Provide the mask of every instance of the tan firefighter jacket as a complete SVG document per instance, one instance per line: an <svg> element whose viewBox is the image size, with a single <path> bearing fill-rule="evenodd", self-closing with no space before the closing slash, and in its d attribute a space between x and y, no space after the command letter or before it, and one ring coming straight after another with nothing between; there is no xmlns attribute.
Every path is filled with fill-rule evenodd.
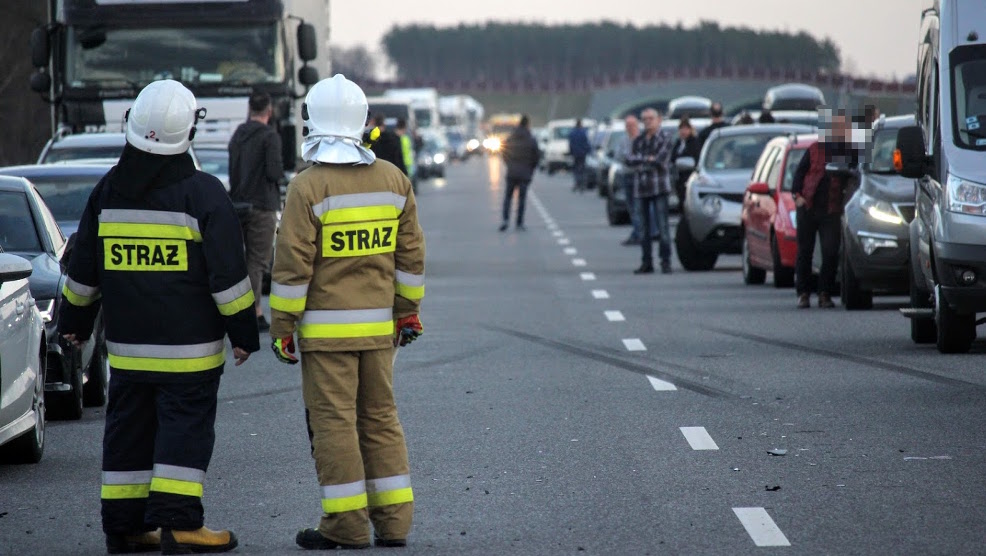
<svg viewBox="0 0 986 556"><path fill-rule="evenodd" d="M417 218L416 202L409 179L391 163L378 160L369 166L316 165L298 174L290 183L276 241L270 300L272 319L270 333L273 338L283 338L298 332L300 351L358 351L393 347L396 319L417 314L424 291L425 240Z"/></svg>

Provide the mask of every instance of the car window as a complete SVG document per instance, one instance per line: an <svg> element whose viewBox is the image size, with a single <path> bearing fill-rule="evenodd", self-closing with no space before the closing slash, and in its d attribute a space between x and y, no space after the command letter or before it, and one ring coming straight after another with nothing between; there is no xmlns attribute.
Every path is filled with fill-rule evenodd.
<svg viewBox="0 0 986 556"><path fill-rule="evenodd" d="M552 138L556 140L567 140L573 128L574 127L556 127L552 132Z"/></svg>
<svg viewBox="0 0 986 556"><path fill-rule="evenodd" d="M43 251L41 240L25 194L17 191L1 191L0 196L0 247L6 252L39 253Z"/></svg>
<svg viewBox="0 0 986 556"><path fill-rule="evenodd" d="M200 150L196 152L203 172L214 175L229 175L229 158L228 151L218 150Z"/></svg>
<svg viewBox="0 0 986 556"><path fill-rule="evenodd" d="M706 170L713 171L744 170L743 169L753 170L761 156L765 146L776 135L764 134L752 134L750 135L739 135L721 136L715 139L708 148L703 165Z"/></svg>
<svg viewBox="0 0 986 556"><path fill-rule="evenodd" d="M794 175L806 151L806 149L793 149L788 153L784 168L782 191L792 191Z"/></svg>
<svg viewBox="0 0 986 556"><path fill-rule="evenodd" d="M783 160L781 156L778 156L771 162L770 169L765 180L770 190L776 190L779 184L779 180L782 166L783 166Z"/></svg>
<svg viewBox="0 0 986 556"><path fill-rule="evenodd" d="M950 55L953 75L952 98L954 117L953 126L957 131L955 141L958 146L965 148L986 149L986 46L977 45L975 46L959 46ZM928 142L934 145L934 137Z"/></svg>
<svg viewBox="0 0 986 556"><path fill-rule="evenodd" d="M759 160L753 174L752 179L753 182L764 182L772 161L781 148L778 147L774 147L766 150Z"/></svg>
<svg viewBox="0 0 986 556"><path fill-rule="evenodd" d="M123 145L119 146L89 147L61 148L50 149L41 163L47 164L87 159L119 159L123 150Z"/></svg>
<svg viewBox="0 0 986 556"><path fill-rule="evenodd" d="M29 178L57 221L79 221L92 191L100 179L100 176L71 176L65 177L44 176Z"/></svg>

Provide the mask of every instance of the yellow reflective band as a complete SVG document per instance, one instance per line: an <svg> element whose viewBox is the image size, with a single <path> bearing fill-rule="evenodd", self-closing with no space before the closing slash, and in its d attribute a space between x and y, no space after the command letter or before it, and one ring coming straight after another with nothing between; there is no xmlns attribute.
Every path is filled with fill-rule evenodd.
<svg viewBox="0 0 986 556"><path fill-rule="evenodd" d="M396 294L409 300L415 301L423 299L425 292L425 286L409 286L396 281Z"/></svg>
<svg viewBox="0 0 986 556"><path fill-rule="evenodd" d="M269 296L270 308L273 310L278 310L283 312L298 313L303 312L305 309L307 297L295 298L286 298L272 294Z"/></svg>
<svg viewBox="0 0 986 556"><path fill-rule="evenodd" d="M144 484L122 485L114 485L104 484L101 488L101 498L113 500L122 499L135 499L146 498L149 496L150 486L149 482Z"/></svg>
<svg viewBox="0 0 986 556"><path fill-rule="evenodd" d="M139 239L105 238L104 243L104 270L119 271L188 271L188 260L186 241L161 239Z"/></svg>
<svg viewBox="0 0 986 556"><path fill-rule="evenodd" d="M382 322L337 324L305 323L300 324L298 329L300 338L359 338L377 336L389 336L394 334L394 324L392 320Z"/></svg>
<svg viewBox="0 0 986 556"><path fill-rule="evenodd" d="M377 492L368 494L368 506L375 507L407 503L414 501L412 488L408 487L389 491Z"/></svg>
<svg viewBox="0 0 986 556"><path fill-rule="evenodd" d="M370 133L369 138L371 142L374 142L378 140L381 135L381 131L379 127L374 127L374 128Z"/></svg>
<svg viewBox="0 0 986 556"><path fill-rule="evenodd" d="M225 364L225 353L219 353L203 357L193 358L178 358L170 359L122 356L109 353L108 358L111 367L122 370L155 371L160 372L195 372L211 370Z"/></svg>
<svg viewBox="0 0 986 556"><path fill-rule="evenodd" d="M203 241L201 233L187 226L167 224L139 223L111 222L100 222L97 233L101 237L122 237L189 240L199 242Z"/></svg>
<svg viewBox="0 0 986 556"><path fill-rule="evenodd" d="M364 256L394 252L396 248L396 240L398 224L397 220L329 225L323 227L323 257L331 258Z"/></svg>
<svg viewBox="0 0 986 556"><path fill-rule="evenodd" d="M238 298L230 302L216 305L223 316L231 316L245 309L253 307L255 303L255 299L252 289Z"/></svg>
<svg viewBox="0 0 986 556"><path fill-rule="evenodd" d="M327 514L331 514L340 513L367 508L367 493L362 493L357 495L346 497L329 499L323 498L321 502L323 511Z"/></svg>
<svg viewBox="0 0 986 556"><path fill-rule="evenodd" d="M400 214L400 210L394 205L377 205L375 206L370 206L330 209L321 215L320 219L323 224L333 224L351 222L362 222L380 220L393 220L398 218Z"/></svg>
<svg viewBox="0 0 986 556"><path fill-rule="evenodd" d="M100 298L100 293L93 296L82 296L72 291L66 283L63 287L62 293L64 298L69 301L72 305L83 307L92 305L96 300Z"/></svg>
<svg viewBox="0 0 986 556"><path fill-rule="evenodd" d="M200 483L175 479L171 479L158 477L154 477L151 482L150 487L150 491L197 497L202 497L203 493L203 485Z"/></svg>

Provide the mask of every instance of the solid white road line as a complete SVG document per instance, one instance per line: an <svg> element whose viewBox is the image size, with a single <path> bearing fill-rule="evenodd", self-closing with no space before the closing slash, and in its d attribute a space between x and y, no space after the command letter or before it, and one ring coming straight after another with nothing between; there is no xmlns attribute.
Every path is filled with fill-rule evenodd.
<svg viewBox="0 0 986 556"><path fill-rule="evenodd" d="M746 508L733 508L734 512L754 542L757 547L780 546L791 546L791 544L783 533L777 526L765 509L761 507L750 507Z"/></svg>
<svg viewBox="0 0 986 556"><path fill-rule="evenodd" d="M585 259L579 258L574 258L576 259L572 259L572 264L577 267L583 267L587 266L587 263Z"/></svg>
<svg viewBox="0 0 986 556"><path fill-rule="evenodd" d="M648 375L647 377L654 390L659 391L676 391L677 389L675 385L669 382L658 379L654 377Z"/></svg>
<svg viewBox="0 0 986 556"><path fill-rule="evenodd" d="M570 244L570 240L567 238L561 237L563 238L558 239L557 242L558 244L563 246L568 245Z"/></svg>
<svg viewBox="0 0 986 556"><path fill-rule="evenodd" d="M580 274L580 276L583 281L594 281L596 280L596 276L594 273L590 272L584 272Z"/></svg>
<svg viewBox="0 0 986 556"><path fill-rule="evenodd" d="M578 252L576 248L572 247L568 247L563 250L565 255L576 255Z"/></svg>
<svg viewBox="0 0 986 556"><path fill-rule="evenodd" d="M718 450L719 448L712 438L708 433L704 427L680 427L680 430L693 450Z"/></svg>
<svg viewBox="0 0 986 556"><path fill-rule="evenodd" d="M607 291L605 290L592 290L592 294L593 298L598 299L609 299L610 297Z"/></svg>
<svg viewBox="0 0 986 556"><path fill-rule="evenodd" d="M557 230L553 231L553 236L556 237L563 237L564 235L564 233L560 230Z"/></svg>
<svg viewBox="0 0 986 556"><path fill-rule="evenodd" d="M621 322L626 320L624 316L621 311L615 310L611 310L609 311L605 311L604 314L608 321L613 322Z"/></svg>
<svg viewBox="0 0 986 556"><path fill-rule="evenodd" d="M636 338L632 338L630 339L623 339L622 341L624 345L628 351L646 351L646 347L640 339Z"/></svg>

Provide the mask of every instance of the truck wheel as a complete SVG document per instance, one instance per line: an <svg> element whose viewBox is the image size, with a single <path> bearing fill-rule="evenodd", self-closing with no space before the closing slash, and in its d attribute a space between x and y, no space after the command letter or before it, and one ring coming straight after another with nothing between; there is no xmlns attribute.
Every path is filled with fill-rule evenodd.
<svg viewBox="0 0 986 556"><path fill-rule="evenodd" d="M873 293L863 289L851 266L849 258L846 252L847 246L843 242L843 251L841 265L840 296L841 304L848 310L867 310L872 309L873 303Z"/></svg>
<svg viewBox="0 0 986 556"><path fill-rule="evenodd" d="M936 341L939 352L944 353L964 353L968 352L976 336L976 321L975 314L960 314L950 307L946 301L941 297L939 284L936 288L935 301L935 321L937 328L937 336Z"/></svg>
<svg viewBox="0 0 986 556"><path fill-rule="evenodd" d="M784 288L790 288L794 286L795 280L795 268L783 266L780 256L779 249L775 235L771 233L771 246L773 266L774 287L779 289Z"/></svg>
<svg viewBox="0 0 986 556"><path fill-rule="evenodd" d="M108 354L105 341L105 331L101 324L95 339L96 343L92 359L87 371L88 379L83 388L83 404L87 407L101 407L106 403L108 388L109 372L109 365Z"/></svg>
<svg viewBox="0 0 986 556"><path fill-rule="evenodd" d="M765 283L766 277L766 270L754 266L750 260L749 247L747 238L744 232L742 243L742 272L744 283L748 285L760 285Z"/></svg>
<svg viewBox="0 0 986 556"><path fill-rule="evenodd" d="M675 247L679 261L686 270L691 271L708 271L713 269L718 257L718 253L710 253L702 251L695 243L690 231L688 224L687 217L682 217L676 228L675 241Z"/></svg>

